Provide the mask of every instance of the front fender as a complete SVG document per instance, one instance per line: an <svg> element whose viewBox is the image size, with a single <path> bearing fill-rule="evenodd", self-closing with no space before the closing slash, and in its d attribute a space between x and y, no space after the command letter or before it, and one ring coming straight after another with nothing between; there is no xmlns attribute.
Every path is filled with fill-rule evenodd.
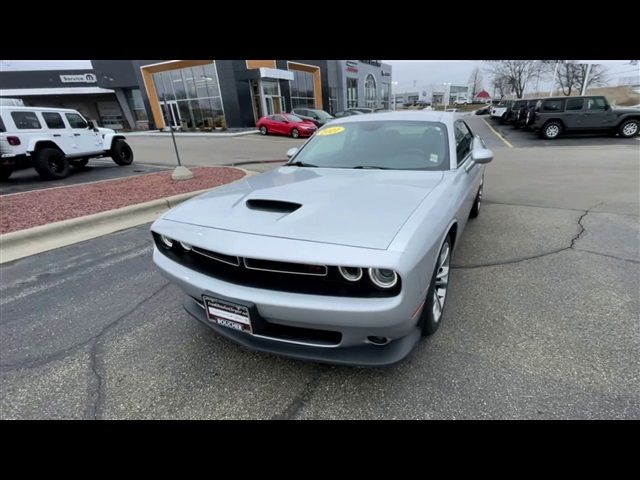
<svg viewBox="0 0 640 480"><path fill-rule="evenodd" d="M103 141L103 149L106 151L111 150L112 146L114 140L119 139L125 140L125 136L121 134L115 133L106 133L108 134L104 134Z"/></svg>

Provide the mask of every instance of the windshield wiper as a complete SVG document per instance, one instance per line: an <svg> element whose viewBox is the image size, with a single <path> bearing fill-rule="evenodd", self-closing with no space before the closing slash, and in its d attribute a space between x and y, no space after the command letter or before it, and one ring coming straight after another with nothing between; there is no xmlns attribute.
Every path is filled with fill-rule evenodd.
<svg viewBox="0 0 640 480"><path fill-rule="evenodd" d="M300 161L296 161L294 162L287 163L283 166L290 166L309 167L317 167L317 165L306 163Z"/></svg>
<svg viewBox="0 0 640 480"><path fill-rule="evenodd" d="M361 165L353 167L353 169L384 169L382 170L391 169L387 167L368 165Z"/></svg>

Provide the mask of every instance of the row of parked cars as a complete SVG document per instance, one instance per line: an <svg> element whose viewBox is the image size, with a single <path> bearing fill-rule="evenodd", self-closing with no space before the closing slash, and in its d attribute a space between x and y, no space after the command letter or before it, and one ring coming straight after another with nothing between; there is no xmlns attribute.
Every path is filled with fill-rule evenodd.
<svg viewBox="0 0 640 480"><path fill-rule="evenodd" d="M552 97L537 99L504 100L490 108L490 117L503 124L510 124L516 129L522 128L531 130L546 139L554 139L566 132L603 131L626 138L634 137L640 130L640 108L613 108L604 96L576 96L574 97Z"/></svg>
<svg viewBox="0 0 640 480"><path fill-rule="evenodd" d="M299 108L293 109L290 113L274 114L261 117L257 123L256 126L262 135L273 134L290 136L294 138L305 137L311 136L319 128L335 118L339 118L377 112L389 112L393 110L381 108L377 108L353 107L332 115L323 110L307 108Z"/></svg>

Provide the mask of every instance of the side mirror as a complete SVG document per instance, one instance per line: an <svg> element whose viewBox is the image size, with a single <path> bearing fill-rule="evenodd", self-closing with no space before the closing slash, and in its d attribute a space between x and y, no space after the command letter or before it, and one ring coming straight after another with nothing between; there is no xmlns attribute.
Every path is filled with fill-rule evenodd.
<svg viewBox="0 0 640 480"><path fill-rule="evenodd" d="M98 129L98 125L96 120L89 120L88 123L88 129L91 129L97 132L99 131Z"/></svg>
<svg viewBox="0 0 640 480"><path fill-rule="evenodd" d="M298 151L299 150L297 147L293 147L286 152L286 155L288 159L292 158Z"/></svg>
<svg viewBox="0 0 640 480"><path fill-rule="evenodd" d="M605 105L604 110L606 111L610 109L610 106L609 105Z"/></svg>

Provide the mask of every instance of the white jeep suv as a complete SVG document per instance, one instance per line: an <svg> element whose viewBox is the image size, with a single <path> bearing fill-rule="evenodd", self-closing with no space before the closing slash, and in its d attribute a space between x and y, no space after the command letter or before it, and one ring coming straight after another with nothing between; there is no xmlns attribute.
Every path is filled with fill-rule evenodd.
<svg viewBox="0 0 640 480"><path fill-rule="evenodd" d="M68 176L70 167L82 168L87 165L90 158L109 156L118 166L130 165L133 161L133 153L124 136L110 129L94 127L78 111L69 109L11 106L0 106L0 180L7 180L14 170L33 167L44 179L60 179Z"/></svg>

